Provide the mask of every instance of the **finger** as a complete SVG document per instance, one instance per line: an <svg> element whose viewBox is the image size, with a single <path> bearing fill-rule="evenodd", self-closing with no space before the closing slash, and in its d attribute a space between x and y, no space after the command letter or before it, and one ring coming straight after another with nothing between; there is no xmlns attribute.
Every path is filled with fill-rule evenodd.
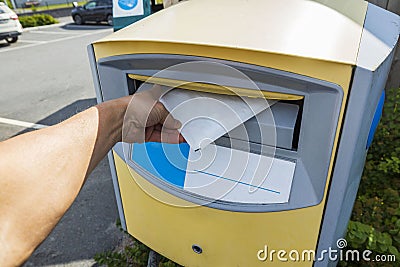
<svg viewBox="0 0 400 267"><path fill-rule="evenodd" d="M187 143L187 142L181 134L179 134L179 143Z"/></svg>
<svg viewBox="0 0 400 267"><path fill-rule="evenodd" d="M179 134L172 134L168 133L164 134L163 132L163 136L166 135L166 143L175 144L181 143L179 141ZM163 140L165 138L164 136Z"/></svg>
<svg viewBox="0 0 400 267"><path fill-rule="evenodd" d="M151 132L151 135L147 136L146 141L147 142L160 142L164 143L175 144L182 143L182 137L181 139L179 133L166 133L155 130Z"/></svg>
<svg viewBox="0 0 400 267"><path fill-rule="evenodd" d="M159 124L158 124L154 126L154 130L155 129L161 132L174 133L178 130L176 129L172 129L165 127L163 126L165 125Z"/></svg>
<svg viewBox="0 0 400 267"><path fill-rule="evenodd" d="M146 126L153 126L159 124L163 124L163 123L166 119L169 113L161 102L156 102L154 106L152 108L151 112L149 112L148 117L146 121Z"/></svg>
<svg viewBox="0 0 400 267"><path fill-rule="evenodd" d="M184 139L176 129L175 131L167 132L163 131L162 133L161 131L161 142L168 143L176 144L181 143L185 141Z"/></svg>
<svg viewBox="0 0 400 267"><path fill-rule="evenodd" d="M182 143L186 143L186 141L183 137L182 135L176 133L174 134L166 134L166 136L160 137L165 134L163 134L159 131L154 131L146 138L146 142L160 142L174 144Z"/></svg>
<svg viewBox="0 0 400 267"><path fill-rule="evenodd" d="M169 113L168 113L163 123L163 126L168 129L177 129L181 128L182 124L179 120L174 119L172 115Z"/></svg>
<svg viewBox="0 0 400 267"><path fill-rule="evenodd" d="M186 141L179 131L175 129L168 129L164 127L160 124L158 124L148 129L149 127L146 128L146 141L159 142L180 143L186 143ZM177 136L177 140L173 140L176 138L173 136ZM162 135L164 135L162 140ZM173 139L171 142L171 138Z"/></svg>
<svg viewBox="0 0 400 267"><path fill-rule="evenodd" d="M146 139L146 142L161 142L161 132L156 130L155 130L151 132L151 136L150 134Z"/></svg>
<svg viewBox="0 0 400 267"><path fill-rule="evenodd" d="M148 126L153 125L160 123L164 125L165 128L174 129L179 129L182 125L179 121L173 118L173 116L172 116L161 102L157 102L155 106L154 107L156 116L155 117L156 121L152 122L155 124L148 124Z"/></svg>
<svg viewBox="0 0 400 267"><path fill-rule="evenodd" d="M169 132L162 132L155 129L152 129L154 130L148 132L148 134L146 134L146 142L158 142L174 144L182 143L184 139L183 138L179 133L178 131L167 133Z"/></svg>
<svg viewBox="0 0 400 267"><path fill-rule="evenodd" d="M163 125L161 124L156 124L154 127L155 130L162 131L162 129Z"/></svg>
<svg viewBox="0 0 400 267"><path fill-rule="evenodd" d="M152 126L148 127L146 127L145 130L145 135L144 142L145 142L151 139L151 135L152 136L154 132L160 132L158 131Z"/></svg>

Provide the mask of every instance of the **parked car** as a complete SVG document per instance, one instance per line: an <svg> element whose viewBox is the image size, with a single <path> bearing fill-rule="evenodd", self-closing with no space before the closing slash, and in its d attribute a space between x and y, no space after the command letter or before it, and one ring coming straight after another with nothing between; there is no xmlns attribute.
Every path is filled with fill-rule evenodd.
<svg viewBox="0 0 400 267"><path fill-rule="evenodd" d="M89 2L82 6L78 6L74 1L74 8L71 12L71 15L75 23L79 25L83 24L88 21L98 22L105 21L110 25L113 25L112 6L112 0L94 0Z"/></svg>
<svg viewBox="0 0 400 267"><path fill-rule="evenodd" d="M18 38L18 36L22 34L23 29L15 12L11 10L8 6L1 2L0 3L0 40L4 40L4 39L9 43L13 43L17 42Z"/></svg>

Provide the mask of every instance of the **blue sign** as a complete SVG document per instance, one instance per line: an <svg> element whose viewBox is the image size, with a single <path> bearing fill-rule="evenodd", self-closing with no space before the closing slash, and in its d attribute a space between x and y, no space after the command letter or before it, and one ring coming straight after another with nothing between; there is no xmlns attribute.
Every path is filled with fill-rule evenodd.
<svg viewBox="0 0 400 267"><path fill-rule="evenodd" d="M126 10L131 10L135 8L138 4L138 0L118 0L118 5L121 9Z"/></svg>

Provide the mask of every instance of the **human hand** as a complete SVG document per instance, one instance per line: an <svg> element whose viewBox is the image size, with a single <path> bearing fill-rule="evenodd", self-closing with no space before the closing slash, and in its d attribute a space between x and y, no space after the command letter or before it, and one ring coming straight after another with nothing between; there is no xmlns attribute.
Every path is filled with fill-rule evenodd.
<svg viewBox="0 0 400 267"><path fill-rule="evenodd" d="M155 85L152 89L143 92L137 93L132 96L125 97L125 101L129 101L128 109L127 107L122 132L122 141L130 143L156 142L175 143L180 143L185 141L178 131L178 130L182 125L177 119L176 121L165 108L163 104L158 100L162 93L162 90L160 86Z"/></svg>

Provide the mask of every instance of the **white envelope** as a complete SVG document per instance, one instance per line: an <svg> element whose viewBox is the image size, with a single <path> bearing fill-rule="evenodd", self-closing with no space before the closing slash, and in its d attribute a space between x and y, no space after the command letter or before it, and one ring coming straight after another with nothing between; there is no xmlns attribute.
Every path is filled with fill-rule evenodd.
<svg viewBox="0 0 400 267"><path fill-rule="evenodd" d="M269 103L264 98L254 98L217 94L178 89L173 89L161 97L160 100L173 117L181 122L183 126L180 130L182 135L193 150L202 149L217 139L235 128L269 107Z"/></svg>
<svg viewBox="0 0 400 267"><path fill-rule="evenodd" d="M184 185L184 189L191 192L214 199L238 203L266 204L281 203L288 203L296 164L297 163L276 158L256 154L215 145L211 144L200 151L196 151L190 150Z"/></svg>

